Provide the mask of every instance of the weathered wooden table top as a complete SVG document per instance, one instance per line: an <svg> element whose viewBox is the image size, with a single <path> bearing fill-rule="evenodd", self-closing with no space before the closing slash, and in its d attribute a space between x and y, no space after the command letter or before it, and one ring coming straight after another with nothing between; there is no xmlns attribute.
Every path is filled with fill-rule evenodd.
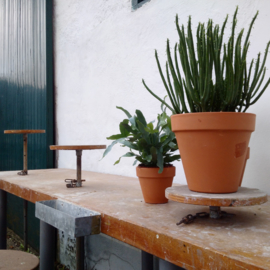
<svg viewBox="0 0 270 270"><path fill-rule="evenodd" d="M101 213L101 232L108 235L187 269L220 269L224 270L235 269L270 269L270 201L262 205L241 207L225 207L221 209L236 215L232 217L226 217L218 220L212 219L197 219L193 224L176 226L177 222L185 215L199 212L208 211L208 207L195 205L183 204L172 201L166 204L154 205L144 203L138 179L134 178L85 171L81 172L86 181L82 188L73 188L69 189L65 187L64 179L75 176L76 171L67 169L50 169L46 170L30 170L28 175L21 177L15 171L0 172L0 188L32 202L58 198Z"/></svg>

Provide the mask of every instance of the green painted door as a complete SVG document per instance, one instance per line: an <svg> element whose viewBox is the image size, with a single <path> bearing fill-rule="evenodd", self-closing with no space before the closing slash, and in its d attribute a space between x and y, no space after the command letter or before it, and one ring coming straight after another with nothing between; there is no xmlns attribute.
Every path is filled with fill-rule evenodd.
<svg viewBox="0 0 270 270"><path fill-rule="evenodd" d="M11 129L45 129L47 134L35 134L28 136L28 169L33 169L54 168L54 159L53 152L49 150L49 145L54 143L54 116L53 83L53 44L52 39L53 35L52 28L52 0L0 0L0 171L15 170L21 170L23 167L23 140L22 135L10 135L4 134L4 130ZM23 200L9 194L8 201L8 221L9 227L22 237L23 233ZM38 249L39 222L34 216L34 205L29 202L29 211L28 215L29 225L29 244Z"/></svg>

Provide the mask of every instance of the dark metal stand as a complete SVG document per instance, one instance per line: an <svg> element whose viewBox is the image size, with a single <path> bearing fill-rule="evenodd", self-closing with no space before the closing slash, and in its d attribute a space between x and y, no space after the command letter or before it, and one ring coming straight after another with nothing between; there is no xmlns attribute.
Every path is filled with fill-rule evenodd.
<svg viewBox="0 0 270 270"><path fill-rule="evenodd" d="M82 182L86 181L82 179L81 180L81 175L82 175L81 171L82 167L81 165L82 155L82 150L76 150L77 162L77 169L76 171L77 175L77 179L65 179L66 185L67 188L82 187Z"/></svg>
<svg viewBox="0 0 270 270"><path fill-rule="evenodd" d="M24 210L23 208L24 216L24 251L27 251L28 247L28 222L27 218L28 208L28 201L26 200L23 201L24 205Z"/></svg>
<svg viewBox="0 0 270 270"><path fill-rule="evenodd" d="M82 166L81 162L82 156L82 151L85 150L105 149L106 149L106 145L51 145L50 148L52 150L74 150L76 151L77 161L77 175L76 179L65 179L67 189L68 188L82 187L82 182L86 181L82 179L81 180L82 170Z"/></svg>
<svg viewBox="0 0 270 270"><path fill-rule="evenodd" d="M84 237L77 237L76 240L76 270L84 270L84 255L85 257L84 250Z"/></svg>
<svg viewBox="0 0 270 270"><path fill-rule="evenodd" d="M211 218L218 219L222 217L222 212L219 206L209 206L210 211L209 213L209 217Z"/></svg>
<svg viewBox="0 0 270 270"><path fill-rule="evenodd" d="M9 134L23 134L23 170L17 173L22 176L28 175L28 158L27 153L28 145L27 147L28 141L28 134L41 133L45 133L45 130L5 130L4 133ZM28 229L27 218L28 207L28 203L25 199L23 204L24 206L23 210L24 222L24 250L27 251L28 247L28 237L27 233Z"/></svg>
<svg viewBox="0 0 270 270"><path fill-rule="evenodd" d="M144 270L154 270L154 257L153 255L142 250L141 253L141 269Z"/></svg>
<svg viewBox="0 0 270 270"><path fill-rule="evenodd" d="M56 229L52 226L46 223L47 222L40 221L40 270L45 270L54 269L55 256L56 236L55 238L56 233Z"/></svg>
<svg viewBox="0 0 270 270"><path fill-rule="evenodd" d="M20 172L18 172L18 175L27 175L28 173L27 162L27 148L28 134L34 134L41 133L45 133L45 130L4 130L4 133L7 134L23 134L23 170Z"/></svg>
<svg viewBox="0 0 270 270"><path fill-rule="evenodd" d="M26 175L28 174L27 161L28 160L27 157L27 136L28 138L27 134L23 134L23 170L20 172L18 172L18 175Z"/></svg>
<svg viewBox="0 0 270 270"><path fill-rule="evenodd" d="M55 251L56 241L55 236L56 232L56 228L43 221L40 221L40 270L43 270L54 269L55 255ZM76 270L84 270L84 237L77 237L76 240Z"/></svg>
<svg viewBox="0 0 270 270"><path fill-rule="evenodd" d="M7 247L7 240L6 242L7 234L7 193L4 191L0 189L0 249L6 249Z"/></svg>
<svg viewBox="0 0 270 270"><path fill-rule="evenodd" d="M77 162L77 180L76 185L77 187L81 187L82 186L81 171L81 164L82 150L76 150Z"/></svg>

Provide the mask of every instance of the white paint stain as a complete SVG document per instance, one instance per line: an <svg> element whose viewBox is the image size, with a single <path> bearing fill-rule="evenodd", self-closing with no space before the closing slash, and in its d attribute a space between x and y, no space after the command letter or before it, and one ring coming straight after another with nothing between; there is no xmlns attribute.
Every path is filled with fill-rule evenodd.
<svg viewBox="0 0 270 270"><path fill-rule="evenodd" d="M234 265L243 269L248 270L248 269L242 266L236 264Z"/></svg>

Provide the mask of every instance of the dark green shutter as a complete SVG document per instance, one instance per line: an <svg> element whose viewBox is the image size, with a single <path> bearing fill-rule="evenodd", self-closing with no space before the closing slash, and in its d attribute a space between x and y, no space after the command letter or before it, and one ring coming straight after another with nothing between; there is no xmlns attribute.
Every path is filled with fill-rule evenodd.
<svg viewBox="0 0 270 270"><path fill-rule="evenodd" d="M22 135L9 135L2 133L7 129L45 129L47 134L41 134L29 135L28 140L28 169L34 169L53 168L54 164L53 152L49 150L49 145L54 143L54 110L53 77L53 34L52 17L53 13L52 0L0 0L0 171L15 170L21 170L23 167L23 141ZM22 200L13 196L9 196L8 205L8 214L9 226L22 237ZM33 245L37 248L38 222L34 217L34 205L29 205L29 243Z"/></svg>

